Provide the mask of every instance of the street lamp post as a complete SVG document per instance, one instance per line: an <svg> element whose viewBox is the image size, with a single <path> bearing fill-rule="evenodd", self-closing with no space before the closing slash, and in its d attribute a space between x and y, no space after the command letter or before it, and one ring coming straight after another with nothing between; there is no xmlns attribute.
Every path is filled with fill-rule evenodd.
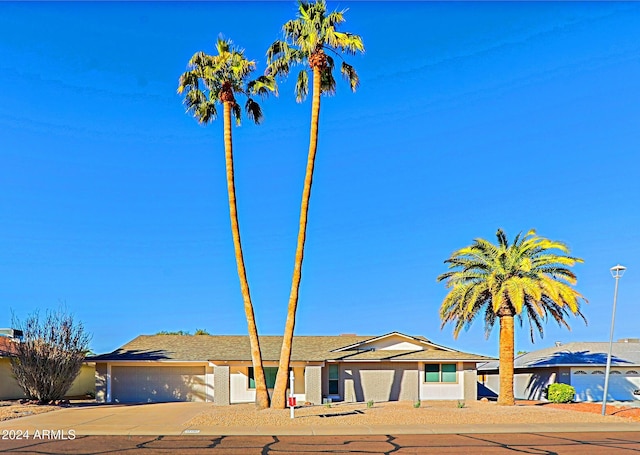
<svg viewBox="0 0 640 455"><path fill-rule="evenodd" d="M608 352L605 375L605 379L603 396L602 407L602 415L604 416L606 412L606 406L608 390L610 370L611 365L612 347L613 338L616 307L619 279L624 273L627 268L619 264L610 269L612 275L615 279L615 285L613 305L612 317Z"/></svg>

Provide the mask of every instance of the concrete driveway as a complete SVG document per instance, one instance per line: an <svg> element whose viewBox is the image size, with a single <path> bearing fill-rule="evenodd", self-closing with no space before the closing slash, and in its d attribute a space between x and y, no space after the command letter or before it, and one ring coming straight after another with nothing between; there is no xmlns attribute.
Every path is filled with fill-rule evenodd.
<svg viewBox="0 0 640 455"><path fill-rule="evenodd" d="M71 434L80 435L180 435L188 428L182 425L208 407L213 406L213 403L184 403L179 403L119 404L96 404L75 406L41 414L0 422L0 433L4 430L28 431L31 436L37 431L42 435L44 430L67 436Z"/></svg>

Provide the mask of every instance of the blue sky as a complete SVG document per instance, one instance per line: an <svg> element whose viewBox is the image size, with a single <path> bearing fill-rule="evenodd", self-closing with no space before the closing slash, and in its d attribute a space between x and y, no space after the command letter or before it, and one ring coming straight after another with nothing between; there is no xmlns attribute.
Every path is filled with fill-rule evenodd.
<svg viewBox="0 0 640 455"><path fill-rule="evenodd" d="M337 96L322 99L320 134L296 334L378 334L396 331L417 335L466 351L497 355L498 330L486 341L481 321L454 341L450 325L441 330L437 311L447 289L435 278L446 269L442 261L477 237L492 239L500 226L511 236L534 227L540 235L565 242L586 263L576 266L578 289L590 302L583 308L590 325L573 318L571 333L549 321L544 338L531 345L526 325L516 333L516 349L530 351L560 341L601 341L608 340L614 284L608 269L619 262L629 268L620 282L615 338L639 336L635 306L640 300L640 165L637 152L640 138L640 3L525 3L329 2L330 9L348 9L344 30L363 36L367 54L348 58L360 74L361 86L355 95L340 81ZM204 128L186 114L175 87L191 55L201 50L212 53L219 32L234 40L264 70L266 47L280 36L280 26L295 15L295 2L1 3L0 19L0 326L10 326L12 311L21 319L35 310L65 306L92 332L94 352L108 352L140 334L203 328L214 334L244 334L246 328L229 227L221 120ZM265 122L258 127L247 122L234 130L238 206L248 273L260 334L280 334L283 329L290 284L307 147L310 102L295 104L292 79L280 81L280 96L264 101Z"/></svg>

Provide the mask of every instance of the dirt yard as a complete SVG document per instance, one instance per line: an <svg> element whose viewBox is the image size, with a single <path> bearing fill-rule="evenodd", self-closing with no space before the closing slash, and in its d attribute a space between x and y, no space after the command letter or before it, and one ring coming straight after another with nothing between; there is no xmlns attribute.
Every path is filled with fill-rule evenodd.
<svg viewBox="0 0 640 455"><path fill-rule="evenodd" d="M609 412L614 415L601 416L594 406L587 406L580 404L557 405L535 402L527 402L519 403L515 406L499 406L494 402L484 402L478 401L465 403L454 401L431 401L422 403L418 409L410 402L390 402L376 403L370 408L364 403L334 403L331 407L319 406L302 407L296 410L296 418L292 421L289 417L289 410L265 410L257 412L252 404L239 404L228 406L212 406L186 423L187 426L206 426L227 427L268 425L289 427L299 425L402 425L409 424L416 425L494 424L533 423L597 423L629 421L629 412L626 416L622 409L610 407Z"/></svg>
<svg viewBox="0 0 640 455"><path fill-rule="evenodd" d="M20 404L19 401L0 401L0 421L18 418L27 416L37 414L53 411L60 408L57 406L26 404Z"/></svg>
<svg viewBox="0 0 640 455"><path fill-rule="evenodd" d="M537 406L541 406L558 409L575 411L599 414L601 414L602 407L602 403L568 403L564 404L546 403L536 403ZM606 416L615 416L625 418L634 421L640 422L640 408L636 407L607 405L606 410Z"/></svg>
<svg viewBox="0 0 640 455"><path fill-rule="evenodd" d="M405 402L375 403L372 408L367 408L366 403L348 404L344 403L334 404L330 407L320 406L301 407L297 409L295 422L302 424L312 423L317 424L371 424L388 423L401 424L405 423L420 424L490 423L510 423L518 421L522 423L577 422L601 422L615 420L640 422L640 408L624 406L607 406L606 417L601 417L601 403L573 403L561 404L527 401L518 402L515 407L501 407L492 402L467 402L461 408L462 402L423 402L419 408L414 408L412 403ZM222 426L270 424L275 425L291 425L288 410L265 410L257 413L252 404L242 404L226 407L211 406L209 410L197 416L188 425L211 425ZM17 401L0 401L0 421L18 418L57 410L60 406L21 404Z"/></svg>

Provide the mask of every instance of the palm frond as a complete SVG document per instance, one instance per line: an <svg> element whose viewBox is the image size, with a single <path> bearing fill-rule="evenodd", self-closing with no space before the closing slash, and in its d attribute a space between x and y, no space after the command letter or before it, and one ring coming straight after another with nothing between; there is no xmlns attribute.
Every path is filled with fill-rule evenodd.
<svg viewBox="0 0 640 455"><path fill-rule="evenodd" d="M245 105L245 110L249 119L253 120L257 124L261 123L263 118L263 114L260 105L251 98L249 97Z"/></svg>
<svg viewBox="0 0 640 455"><path fill-rule="evenodd" d="M284 57L286 58L291 53L291 49L286 41L277 40L270 45L268 49L266 54L267 58L267 65L271 65L273 61L279 58Z"/></svg>
<svg viewBox="0 0 640 455"><path fill-rule="evenodd" d="M322 71L321 76L321 93L328 96L333 96L336 92L336 82L331 71L327 69L327 70Z"/></svg>
<svg viewBox="0 0 640 455"><path fill-rule="evenodd" d="M242 115L242 110L240 106L237 102L234 102L231 106L231 112L236 124L236 126L240 126L241 124Z"/></svg>
<svg viewBox="0 0 640 455"><path fill-rule="evenodd" d="M247 85L247 92L253 95L257 95L264 99L271 93L278 95L278 90L276 81L274 77L270 76L260 76L254 80L250 81Z"/></svg>
<svg viewBox="0 0 640 455"><path fill-rule="evenodd" d="M354 34L337 30L345 21L344 14L347 10L328 12L325 1L318 0L314 2L299 1L297 15L295 19L287 21L282 28L284 39L273 42L267 51L267 69L264 75L275 76L287 76L292 66L296 65L309 64L309 58L326 49L337 55L341 53L354 54L358 52L364 52L364 45L361 37ZM332 96L336 91L336 82L333 74L334 66L333 60L327 55L327 66L321 73L321 93ZM355 70L351 65L344 63L341 67L342 76L349 82L351 90L355 91L359 84L359 79ZM299 75L296 90L296 98L299 102L307 96L301 79Z"/></svg>
<svg viewBox="0 0 640 455"><path fill-rule="evenodd" d="M301 70L298 75L298 76L295 88L296 100L297 102L301 102L305 100L308 94L309 88L308 75L306 70Z"/></svg>
<svg viewBox="0 0 640 455"><path fill-rule="evenodd" d="M339 49L348 54L354 55L358 52L364 53L365 51L363 40L360 36L350 33L334 32L336 43L334 47Z"/></svg>
<svg viewBox="0 0 640 455"><path fill-rule="evenodd" d="M496 236L498 240L498 244L499 244L501 248L508 248L508 241L507 237L505 233L502 229L498 229Z"/></svg>
<svg viewBox="0 0 640 455"><path fill-rule="evenodd" d="M250 100L247 104L250 108L246 112L257 124L262 118L262 112L251 96L256 95L263 97L272 92L278 93L274 77L262 76L253 81L247 80L256 67L255 61L247 59L243 50L236 47L233 42L220 36L214 45L218 55L209 55L203 52L196 52L188 62L188 70L179 77L177 92L184 95L184 102L187 112L192 113L200 123L207 123L216 119L217 115L216 103L222 103L221 98L226 102L232 102L231 109L237 125L240 125L242 109L235 99L235 95L247 95Z"/></svg>
<svg viewBox="0 0 640 455"><path fill-rule="evenodd" d="M187 71L180 76L179 81L179 85L177 91L178 94L182 94L186 90L187 92L191 90L199 90L199 78L195 71Z"/></svg>
<svg viewBox="0 0 640 455"><path fill-rule="evenodd" d="M354 93L359 85L359 78L354 68L350 65L343 61L341 67L341 72L343 76L349 83L351 89Z"/></svg>
<svg viewBox="0 0 640 455"><path fill-rule="evenodd" d="M495 324L496 318L511 315L522 325L524 319L528 319L531 337L537 331L542 335L542 322L549 318L556 320L560 325L568 327L567 319L572 315L586 320L580 310L580 303L588 301L572 287L576 282L575 274L568 268L583 260L568 255L568 248L564 244L537 236L532 229L523 236L520 232L511 244L503 230L497 229L495 244L480 238L474 239L473 244L455 251L445 262L449 270L438 276L436 281L445 282L448 292L441 305L440 313L443 326L450 322L454 324L454 335L464 326L468 326L477 314L484 312L486 335Z"/></svg>
<svg viewBox="0 0 640 455"><path fill-rule="evenodd" d="M217 116L217 112L215 103L210 101L206 101L195 106L194 111L194 117L202 124L206 124L211 122L215 120Z"/></svg>

